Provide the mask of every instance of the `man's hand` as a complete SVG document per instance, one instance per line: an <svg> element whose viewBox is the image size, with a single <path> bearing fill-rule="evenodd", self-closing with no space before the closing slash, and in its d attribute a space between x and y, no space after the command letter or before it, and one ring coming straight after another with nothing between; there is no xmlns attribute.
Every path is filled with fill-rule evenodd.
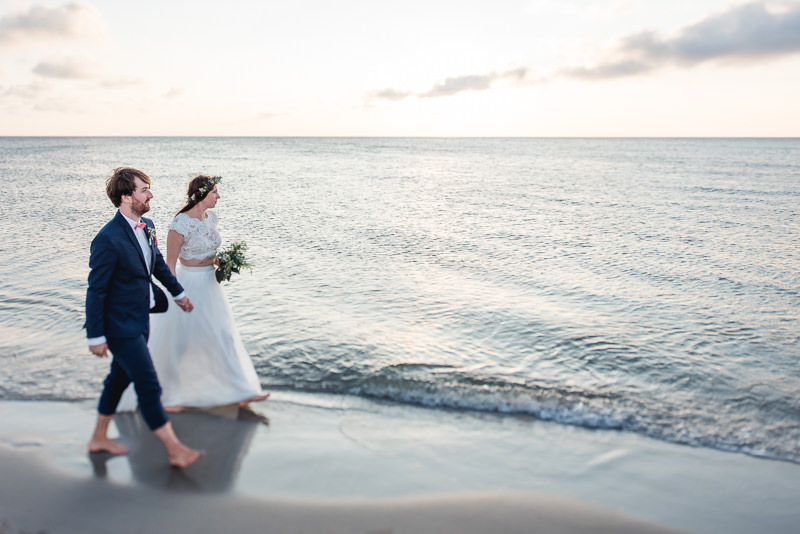
<svg viewBox="0 0 800 534"><path fill-rule="evenodd" d="M183 297L182 299L174 301L183 309L183 311L187 312L191 312L193 309L193 305L189 298L187 297Z"/></svg>
<svg viewBox="0 0 800 534"><path fill-rule="evenodd" d="M108 354L108 347L107 343L101 343L101 344L89 346L90 352L99 357L106 357Z"/></svg>

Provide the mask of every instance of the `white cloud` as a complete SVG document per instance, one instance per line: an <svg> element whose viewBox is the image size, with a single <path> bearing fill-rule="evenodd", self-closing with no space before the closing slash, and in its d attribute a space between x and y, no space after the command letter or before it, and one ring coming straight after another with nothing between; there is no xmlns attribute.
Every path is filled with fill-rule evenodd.
<svg viewBox="0 0 800 534"><path fill-rule="evenodd" d="M44 77L62 79L85 79L94 77L97 71L90 59L72 56L70 57L61 57L42 61L34 67L33 72L36 74Z"/></svg>
<svg viewBox="0 0 800 534"><path fill-rule="evenodd" d="M800 53L800 4L796 2L753 2L732 7L724 12L708 16L696 23L685 26L671 37L663 37L656 31L641 31L622 38L617 49L593 65L565 68L556 71L548 78L569 78L595 80L628 77L644 74L666 66L690 67L707 61L752 62ZM464 91L482 91L490 89L497 80L512 79L520 85L542 84L545 78L531 79L530 69L523 67L514 70L450 77L436 83L428 91L417 93L389 88L368 93L369 99L397 101L412 97L427 98L452 96ZM555 6L554 0L536 0L529 5L530 9L549 9ZM603 4L609 9L630 9L633 5L630 1Z"/></svg>
<svg viewBox="0 0 800 534"><path fill-rule="evenodd" d="M689 67L709 61L746 62L761 61L800 52L800 4L779 4L779 10L766 2L738 5L723 13L712 15L679 31L675 36L666 38L653 31L643 31L625 37L615 52L595 66L565 69L560 74L569 77L593 79L611 78L640 74L670 65Z"/></svg>
<svg viewBox="0 0 800 534"><path fill-rule="evenodd" d="M434 97L451 96L463 91L482 91L490 88L493 80L497 77L492 73L488 74L476 75L466 75L455 77L449 77L442 81L438 82L428 91L417 96L427 98Z"/></svg>
<svg viewBox="0 0 800 534"><path fill-rule="evenodd" d="M517 68L501 72L492 72L484 74L475 74L450 77L438 82L429 90L415 94L410 91L387 88L382 90L369 92L368 98L394 101L398 101L413 96L421 98L430 98L450 96L466 91L482 91L490 89L496 81L508 79L520 82L524 80L528 73L528 68Z"/></svg>
<svg viewBox="0 0 800 534"><path fill-rule="evenodd" d="M127 77L106 77L98 81L99 82L98 86L102 88L109 89L134 88L139 88L148 84L143 78Z"/></svg>
<svg viewBox="0 0 800 534"><path fill-rule="evenodd" d="M164 94L164 98L169 100L177 98L181 96L186 93L186 88L178 88L172 87Z"/></svg>
<svg viewBox="0 0 800 534"><path fill-rule="evenodd" d="M385 89L371 92L368 96L372 98L381 99L392 101L398 101L407 98L413 94L411 91L403 90L398 90L391 88L387 88Z"/></svg>
<svg viewBox="0 0 800 534"><path fill-rule="evenodd" d="M30 7L26 12L0 18L0 46L17 46L62 40L92 41L101 38L105 33L105 24L99 12L90 5L82 3L72 3L55 7L43 5Z"/></svg>
<svg viewBox="0 0 800 534"><path fill-rule="evenodd" d="M0 100L5 111L15 114L27 114L33 111L43 113L74 113L79 112L83 109L78 101L68 95L58 93L57 88L47 80L38 80L25 84L18 84L6 87L0 90Z"/></svg>
<svg viewBox="0 0 800 534"><path fill-rule="evenodd" d="M50 83L38 81L33 81L35 82L21 85L15 85L5 88L2 94L5 97L14 97L26 100L34 100L48 96L51 92L52 86Z"/></svg>

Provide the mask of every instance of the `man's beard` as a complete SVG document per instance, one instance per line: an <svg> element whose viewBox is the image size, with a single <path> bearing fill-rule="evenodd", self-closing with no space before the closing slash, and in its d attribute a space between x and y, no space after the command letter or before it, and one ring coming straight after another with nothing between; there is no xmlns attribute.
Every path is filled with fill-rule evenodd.
<svg viewBox="0 0 800 534"><path fill-rule="evenodd" d="M148 203L150 201L143 202L139 202L134 199L131 207L131 211L136 215L140 217L146 213L150 210Z"/></svg>

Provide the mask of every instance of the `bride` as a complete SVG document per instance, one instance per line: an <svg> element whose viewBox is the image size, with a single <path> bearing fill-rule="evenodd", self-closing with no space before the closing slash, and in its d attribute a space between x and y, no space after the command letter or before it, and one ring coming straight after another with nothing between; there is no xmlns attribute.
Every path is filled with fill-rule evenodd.
<svg viewBox="0 0 800 534"><path fill-rule="evenodd" d="M162 389L162 403L167 411L180 411L187 407L210 407L237 403L242 407L251 402L264 400L270 395L263 392L257 375L236 328L229 302L215 276L215 250L221 243L221 237L217 230L218 215L212 211L220 197L217 186L221 178L198 175L190 181L187 193L187 202L172 221L167 238L167 263L195 304L193 312L184 314L171 302L166 313L151 316L151 330L148 345ZM123 395L116 411L133 411L136 407L136 395L130 386Z"/></svg>

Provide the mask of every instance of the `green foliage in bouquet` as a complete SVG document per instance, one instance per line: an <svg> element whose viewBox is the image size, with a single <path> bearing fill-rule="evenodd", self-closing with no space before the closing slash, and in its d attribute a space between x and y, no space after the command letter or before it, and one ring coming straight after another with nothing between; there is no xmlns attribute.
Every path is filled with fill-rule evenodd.
<svg viewBox="0 0 800 534"><path fill-rule="evenodd" d="M240 273L241 269L246 268L252 270L252 265L246 260L245 255L247 247L246 243L242 241L237 243L232 243L228 248L216 253L219 264L215 274L217 282L220 283L224 280L229 281L233 273Z"/></svg>

